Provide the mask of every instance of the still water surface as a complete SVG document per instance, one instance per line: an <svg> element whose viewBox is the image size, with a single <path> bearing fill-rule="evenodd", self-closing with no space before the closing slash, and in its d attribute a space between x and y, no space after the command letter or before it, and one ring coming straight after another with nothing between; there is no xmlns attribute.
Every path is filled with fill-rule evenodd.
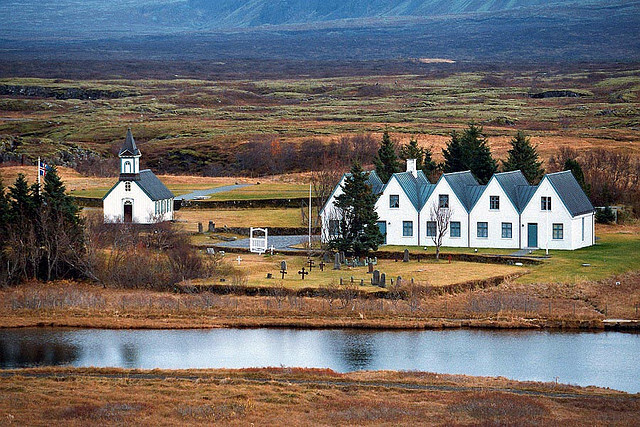
<svg viewBox="0 0 640 427"><path fill-rule="evenodd" d="M554 381L582 385L596 385L635 393L640 391L640 335L616 332L580 333L529 331L446 330L402 331L263 329L164 330L96 330L31 328L0 330L0 368L61 365L152 369L235 368L276 366L329 368L341 372L360 370L413 370L482 376L501 376L518 380Z"/></svg>

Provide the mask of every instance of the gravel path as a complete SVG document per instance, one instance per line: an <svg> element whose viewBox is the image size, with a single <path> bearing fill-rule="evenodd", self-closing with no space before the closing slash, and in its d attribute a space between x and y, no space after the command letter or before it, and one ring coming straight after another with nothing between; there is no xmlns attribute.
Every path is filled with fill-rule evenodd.
<svg viewBox="0 0 640 427"><path fill-rule="evenodd" d="M176 197L175 200L193 200L199 197L205 197L214 194L233 190L249 186L254 184L237 184L235 185L229 185L210 189L198 190L192 192L181 196Z"/></svg>
<svg viewBox="0 0 640 427"><path fill-rule="evenodd" d="M305 251L304 249L296 248L292 248L291 246L300 244L308 241L308 235L286 235L282 236L268 236L268 247L273 246L277 250L296 250ZM216 246L221 247L240 248L244 248L248 249L250 245L250 238L245 238L234 241L217 243Z"/></svg>

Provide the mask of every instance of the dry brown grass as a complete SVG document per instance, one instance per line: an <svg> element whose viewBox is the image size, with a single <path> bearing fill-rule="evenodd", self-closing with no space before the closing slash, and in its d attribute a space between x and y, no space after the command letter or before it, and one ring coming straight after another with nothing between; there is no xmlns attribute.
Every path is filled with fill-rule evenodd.
<svg viewBox="0 0 640 427"><path fill-rule="evenodd" d="M322 297L280 296L276 293L266 296L219 295L206 292L198 294L176 294L143 290L127 290L105 289L95 285L61 282L50 284L29 283L19 287L0 290L0 327L49 326L116 328L184 328L287 326L292 327L423 328L455 327L546 328L603 328L602 319L609 317L636 319L640 285L640 273L635 272L620 277L621 285L616 289L609 281L587 282L574 286L541 284L535 285L507 282L494 287L453 293L440 294L430 287L416 300L362 298L355 295L349 299Z"/></svg>
<svg viewBox="0 0 640 427"><path fill-rule="evenodd" d="M640 407L639 397L608 390L540 383L520 383L500 378L481 378L423 373L362 372L339 374L326 370L276 369L173 371L139 371L112 369L93 369L47 368L12 372L13 376L0 378L0 419L3 423L21 425L100 425L109 424L162 425L199 425L206 424L245 425L395 425L403 424L452 425L583 425L588 424L629 425L634 423Z"/></svg>

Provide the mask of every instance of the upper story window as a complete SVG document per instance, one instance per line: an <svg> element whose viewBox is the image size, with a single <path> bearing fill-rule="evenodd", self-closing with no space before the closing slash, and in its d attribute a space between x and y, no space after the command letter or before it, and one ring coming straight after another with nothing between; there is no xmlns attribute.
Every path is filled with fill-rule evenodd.
<svg viewBox="0 0 640 427"><path fill-rule="evenodd" d="M132 172L131 167L131 162L129 161L125 161L124 166L124 173L130 173Z"/></svg>
<svg viewBox="0 0 640 427"><path fill-rule="evenodd" d="M541 198L541 210L545 211L546 210L551 210L551 197L543 196Z"/></svg>
<svg viewBox="0 0 640 427"><path fill-rule="evenodd" d="M499 196L490 196L490 209L493 210L499 210L500 204L500 200Z"/></svg>
<svg viewBox="0 0 640 427"><path fill-rule="evenodd" d="M444 194L440 194L442 195L439 195L439 208L449 208L449 195Z"/></svg>
<svg viewBox="0 0 640 427"><path fill-rule="evenodd" d="M389 198L389 207L392 208L399 208L399 195L390 195Z"/></svg>
<svg viewBox="0 0 640 427"><path fill-rule="evenodd" d="M125 191L131 191L131 182L127 181L125 181Z"/></svg>

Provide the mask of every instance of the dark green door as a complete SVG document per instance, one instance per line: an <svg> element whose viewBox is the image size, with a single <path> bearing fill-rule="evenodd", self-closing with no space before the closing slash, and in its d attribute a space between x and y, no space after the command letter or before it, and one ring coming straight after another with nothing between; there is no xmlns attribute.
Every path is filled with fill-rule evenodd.
<svg viewBox="0 0 640 427"><path fill-rule="evenodd" d="M386 221L380 221L378 222L377 222L380 232L383 236L384 238L384 243L382 244L386 244L387 242L386 223Z"/></svg>
<svg viewBox="0 0 640 427"><path fill-rule="evenodd" d="M538 247L538 224L536 223L529 223L528 226L528 247Z"/></svg>

